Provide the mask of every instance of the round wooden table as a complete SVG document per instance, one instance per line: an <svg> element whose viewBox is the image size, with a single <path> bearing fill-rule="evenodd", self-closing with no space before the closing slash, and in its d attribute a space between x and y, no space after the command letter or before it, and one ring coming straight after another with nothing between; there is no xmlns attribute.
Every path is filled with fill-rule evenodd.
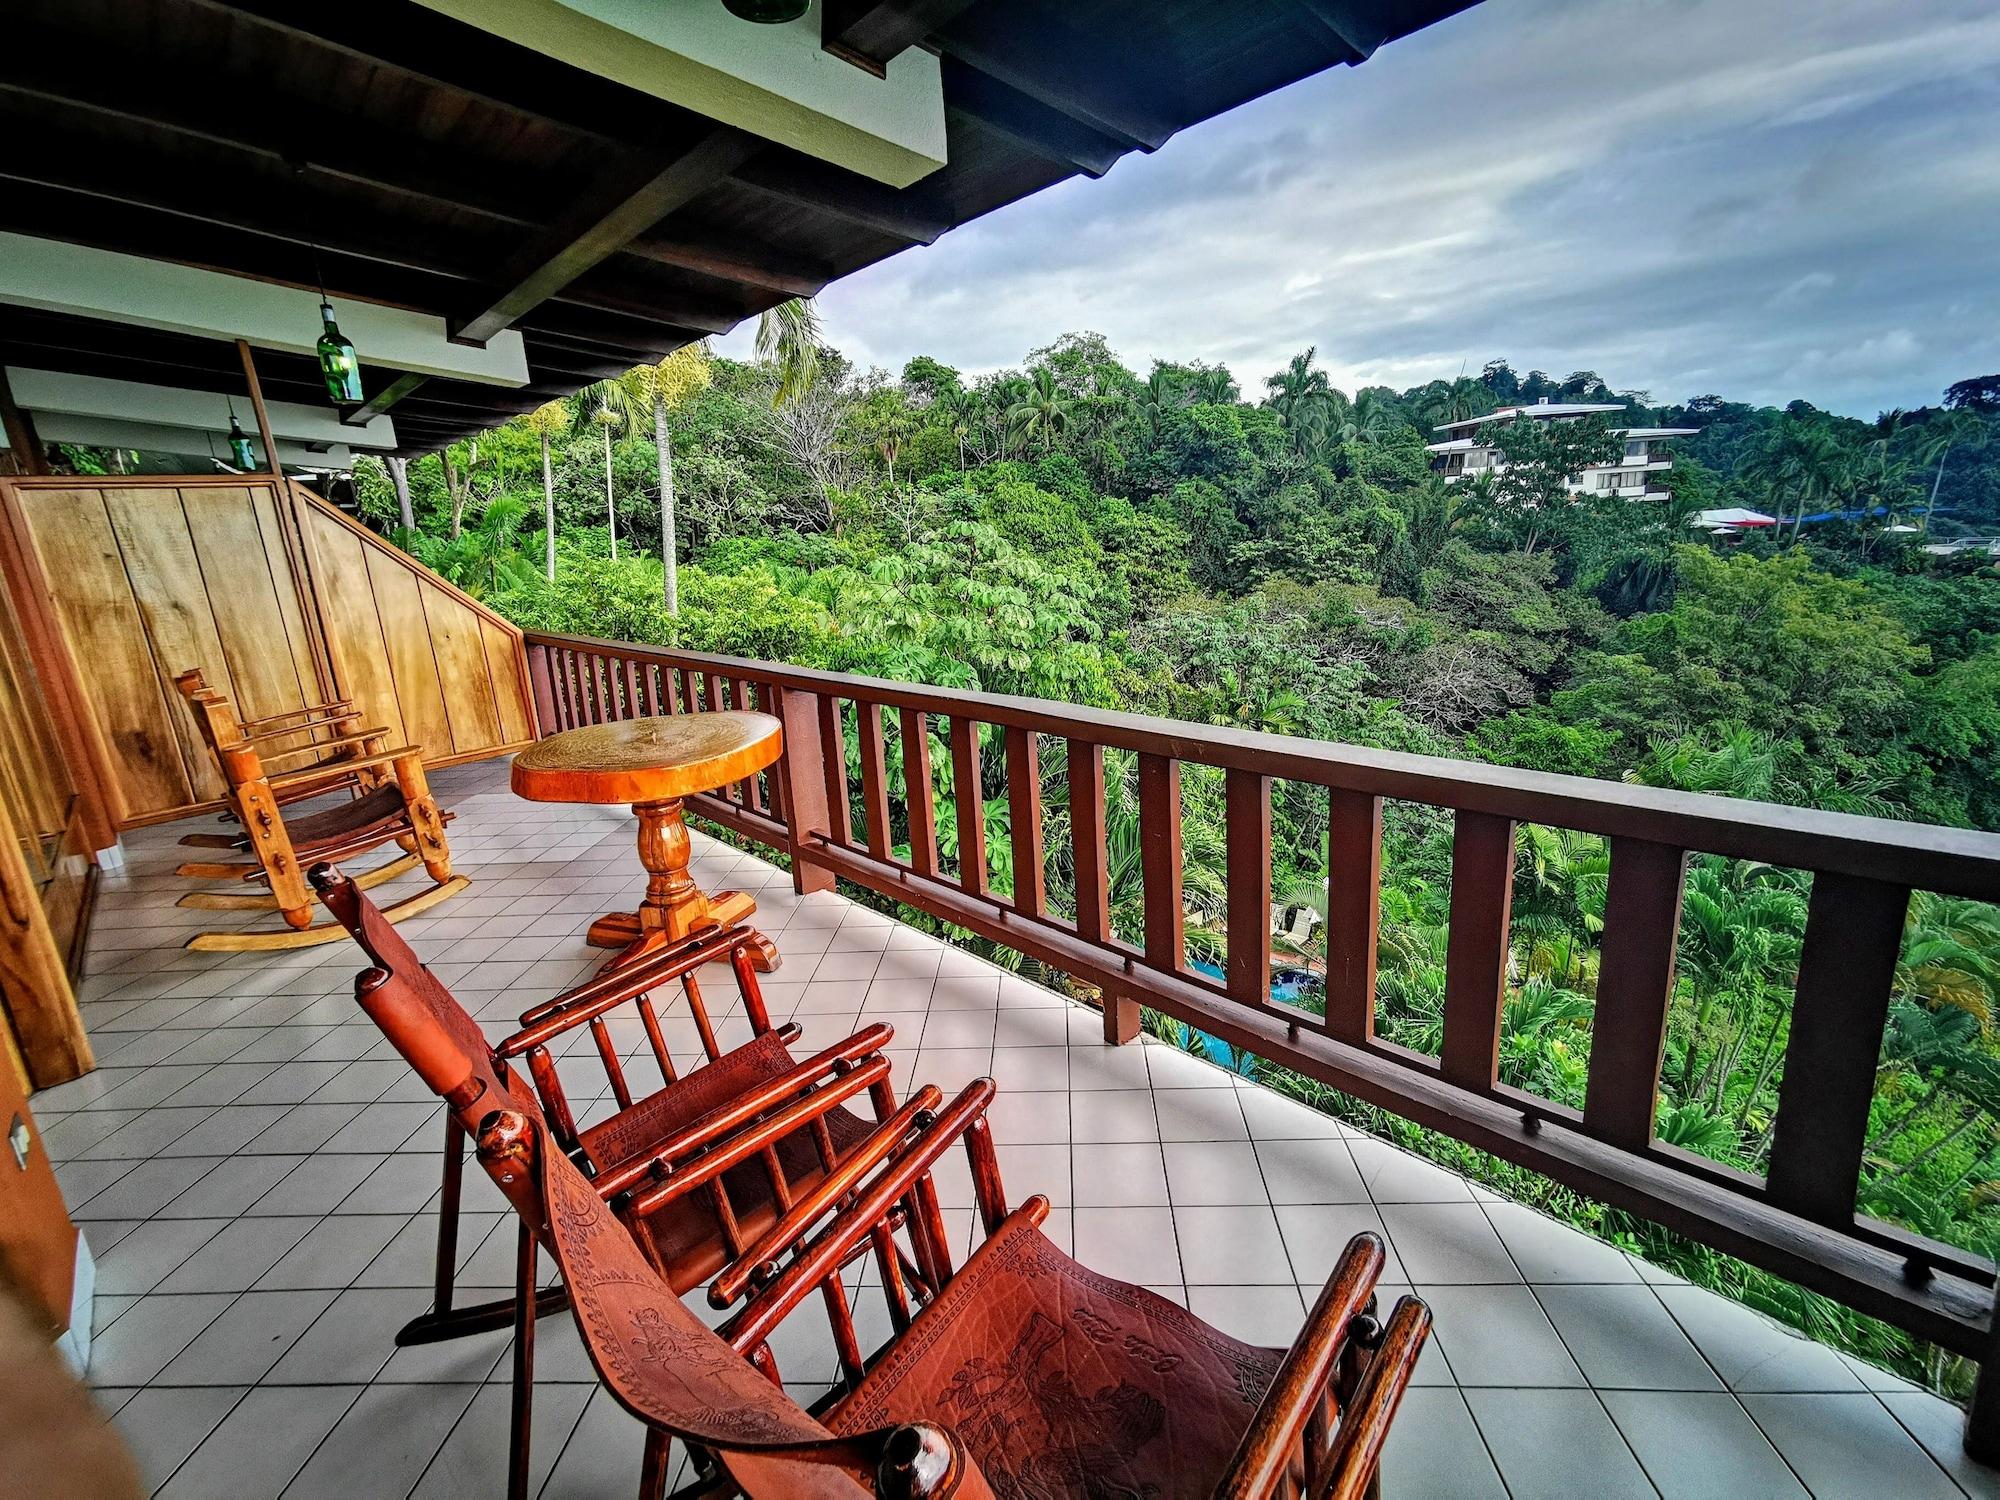
<svg viewBox="0 0 2000 1500"><path fill-rule="evenodd" d="M741 780L776 763L783 747L780 720L753 711L718 711L620 721L559 732L515 756L510 783L515 793L531 801L630 805L639 822L637 851L649 878L645 897L637 912L618 911L597 919L587 935L592 945L622 949L610 964L624 963L679 941L698 929L743 921L755 907L746 893L724 892L710 899L689 875L690 843L683 812L684 798Z"/></svg>

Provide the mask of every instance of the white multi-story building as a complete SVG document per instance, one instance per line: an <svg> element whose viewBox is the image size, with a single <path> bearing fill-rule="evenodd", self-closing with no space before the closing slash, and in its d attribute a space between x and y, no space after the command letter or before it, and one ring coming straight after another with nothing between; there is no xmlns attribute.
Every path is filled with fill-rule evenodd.
<svg viewBox="0 0 2000 1500"><path fill-rule="evenodd" d="M1484 428L1523 416L1539 421L1566 422L1597 414L1621 412L1626 409L1620 404L1552 403L1545 398L1535 404L1509 406L1479 417L1440 425L1436 429L1445 440L1429 445L1434 470L1450 481L1505 468L1505 459L1500 449L1484 439ZM1669 493L1656 479L1673 465L1666 440L1694 434L1699 429L1629 428L1612 430L1624 442L1624 453L1614 462L1591 466L1571 479L1571 489L1578 494L1636 499L1662 499Z"/></svg>

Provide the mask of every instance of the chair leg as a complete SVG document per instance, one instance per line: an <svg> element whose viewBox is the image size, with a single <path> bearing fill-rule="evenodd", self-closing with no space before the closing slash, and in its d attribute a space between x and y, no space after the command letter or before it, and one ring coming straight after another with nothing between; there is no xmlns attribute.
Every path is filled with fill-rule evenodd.
<svg viewBox="0 0 2000 1500"><path fill-rule="evenodd" d="M670 1469L671 1441L663 1431L649 1427L646 1434L639 1489L639 1500L662 1500Z"/></svg>
<svg viewBox="0 0 2000 1500"><path fill-rule="evenodd" d="M513 1380L510 1434L508 1500L527 1500L530 1475L530 1451L533 1384L533 1353L537 1300L535 1288L539 1243L524 1220L519 1228L512 1370Z"/></svg>
<svg viewBox="0 0 2000 1500"><path fill-rule="evenodd" d="M463 1181L465 1131L455 1115L448 1109L445 1115L445 1133L440 1213L434 1280L433 1313L444 1314L451 1312L455 1283L455 1266Z"/></svg>

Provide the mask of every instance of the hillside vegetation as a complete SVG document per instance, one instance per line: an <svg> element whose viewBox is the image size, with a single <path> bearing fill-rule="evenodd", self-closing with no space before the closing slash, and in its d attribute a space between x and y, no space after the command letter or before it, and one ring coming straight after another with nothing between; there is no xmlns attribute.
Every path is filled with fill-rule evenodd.
<svg viewBox="0 0 2000 1500"><path fill-rule="evenodd" d="M1796 402L1782 411L1706 397L1664 407L1582 371L1559 381L1506 366L1409 390L1337 391L1307 352L1248 388L1219 366L1160 363L1141 375L1086 333L1033 352L1022 369L973 379L925 357L893 377L851 369L835 352L744 364L688 352L412 465L413 551L525 625L1567 773L1938 823L2000 829L2000 574L1982 554L1936 558L1923 543L2000 530L2000 376L1960 383L1938 407L1858 422ZM2000 916L1971 902L1917 897L1881 1058L1862 1209L1989 1255L1999 1248ZM1767 1163L1808 888L1802 873L1702 857L1690 871L1658 1129L1664 1139L1756 1173ZM1600 839L1531 827L1520 838L1502 1068L1507 1083L1580 1107L1588 1060L1608 857ZM1154 1018L1156 1029L1856 1350L1955 1391L1959 1363L1833 1305ZM1378 1031L1433 1054L1441 1034L1450 827L1444 814L1396 804L1386 818ZM1517 423L1503 477L1444 485L1423 450L1433 424L1539 398L1619 402L1629 414L1545 432ZM1608 427L1685 426L1664 504L1572 497L1563 481L1578 463L1617 451ZM1192 955L1218 953L1223 899L1220 781L1188 768L1185 819ZM1324 904L1325 794L1280 784L1274 810L1274 886L1291 904ZM1133 767L1112 756L1109 815L1117 930L1136 940L1142 927ZM1687 525L1694 510L1738 504L1783 518L1776 533L1717 543ZM365 514L391 532L399 514L387 473L366 465L356 479ZM993 883L1006 890L1006 799L998 780L985 788ZM1060 758L1046 762L1050 851L1067 849ZM1051 852L1051 905L1068 910L1071 873ZM670 459L675 569L662 568ZM1318 935L1287 956L1309 972ZM938 801L952 797L940 742Z"/></svg>

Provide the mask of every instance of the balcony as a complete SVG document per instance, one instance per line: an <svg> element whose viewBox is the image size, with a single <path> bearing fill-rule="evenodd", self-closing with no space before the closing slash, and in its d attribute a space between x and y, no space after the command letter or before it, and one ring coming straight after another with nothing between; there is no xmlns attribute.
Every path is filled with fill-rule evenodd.
<svg viewBox="0 0 2000 1500"><path fill-rule="evenodd" d="M830 891L799 895L778 867L698 833L694 872L703 885L750 889L785 962L766 988L774 1017L797 1019L810 1043L879 1019L895 1026L902 1088L994 1075L1003 1091L993 1119L1010 1188L1051 1194L1055 1235L1096 1268L1154 1286L1240 1337L1283 1343L1346 1236L1373 1227L1393 1246L1388 1279L1430 1299L1439 1324L1387 1453L1389 1496L1993 1494L1994 1476L1963 1457L1956 1408L1376 1139L1154 1039L1108 1046L1101 1013ZM81 1001L100 1068L35 1100L67 1197L97 1252L98 1322L91 1380L156 1490L165 1496L499 1494L504 1477L507 1334L399 1351L390 1334L428 1301L438 1109L352 1005L356 953L345 944L277 957L182 952L181 940L215 915L177 910L175 824L130 835L126 871L106 878ZM459 814L453 845L474 889L403 930L498 1036L521 1011L598 963L581 930L599 911L637 894L630 819L620 810L524 805L491 761L437 772L433 786ZM638 1461L639 1429L597 1384L561 1317L542 1326L535 1481L545 1497L626 1494ZM475 1172L462 1285L505 1287L514 1246L501 1201ZM946 1200L970 1239L969 1184L951 1181ZM698 1049L690 1022L667 1019L676 1054ZM811 1354L786 1349L786 1370L813 1369ZM730 815L763 828L769 807Z"/></svg>

